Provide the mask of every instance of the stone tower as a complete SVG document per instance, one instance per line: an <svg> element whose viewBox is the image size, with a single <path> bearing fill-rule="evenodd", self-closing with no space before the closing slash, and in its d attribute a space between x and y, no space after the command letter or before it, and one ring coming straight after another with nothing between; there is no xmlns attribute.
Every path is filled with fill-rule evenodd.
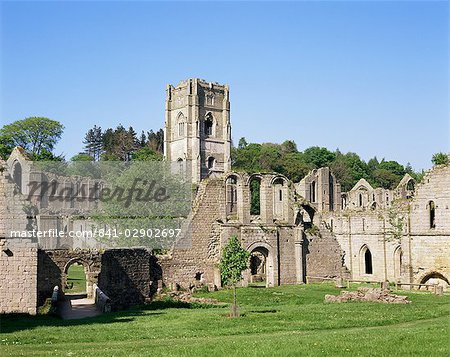
<svg viewBox="0 0 450 357"><path fill-rule="evenodd" d="M198 182L207 177L217 175L229 171L231 167L230 153L231 147L231 135L229 89L227 85L222 85L194 78L182 81L175 87L171 85L167 85L164 139L164 149L166 160L174 163L177 169L182 170L192 177L192 182Z"/></svg>

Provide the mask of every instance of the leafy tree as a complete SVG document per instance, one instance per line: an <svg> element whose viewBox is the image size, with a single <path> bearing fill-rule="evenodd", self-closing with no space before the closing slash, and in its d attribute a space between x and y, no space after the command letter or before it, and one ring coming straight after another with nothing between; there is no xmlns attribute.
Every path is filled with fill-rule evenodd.
<svg viewBox="0 0 450 357"><path fill-rule="evenodd" d="M12 139L11 138L1 134L1 131L0 134L0 157L6 160L10 155L11 153L14 148L14 143Z"/></svg>
<svg viewBox="0 0 450 357"><path fill-rule="evenodd" d="M298 182L304 177L314 168L311 164L307 164L304 159L304 155L298 152L294 153L295 152L284 153L282 159L282 165L280 168L279 172L295 182Z"/></svg>
<svg viewBox="0 0 450 357"><path fill-rule="evenodd" d="M238 148L240 149L244 149L248 144L245 138L246 137L243 137L239 139Z"/></svg>
<svg viewBox="0 0 450 357"><path fill-rule="evenodd" d="M379 165L379 161L378 161L377 157L375 157L371 159L367 162L368 173L373 173L377 168L378 170Z"/></svg>
<svg viewBox="0 0 450 357"><path fill-rule="evenodd" d="M242 279L242 272L248 268L250 253L243 248L241 246L236 236L232 236L224 248L219 266L221 274L222 281L224 285L233 287L233 302L231 312L231 317L238 317L237 306L236 284Z"/></svg>
<svg viewBox="0 0 450 357"><path fill-rule="evenodd" d="M8 147L20 146L30 153L34 157L39 157L45 149L50 154L61 137L64 129L63 125L57 121L42 117L30 117L25 119L16 121L10 124L3 126L0 130L0 137L3 150L7 150Z"/></svg>
<svg viewBox="0 0 450 357"><path fill-rule="evenodd" d="M132 153L132 160L137 161L161 161L163 158L162 154L154 151L148 147L143 147Z"/></svg>
<svg viewBox="0 0 450 357"><path fill-rule="evenodd" d="M389 171L394 174L402 177L404 176L406 172L404 166L395 161L386 161L382 160L378 167L378 169L384 169Z"/></svg>
<svg viewBox="0 0 450 357"><path fill-rule="evenodd" d="M86 153L80 153L78 154L77 154L70 159L70 161L75 162L87 162L94 161L94 157Z"/></svg>
<svg viewBox="0 0 450 357"><path fill-rule="evenodd" d="M246 171L251 173L254 172L261 171L260 161L259 160L261 153L261 144L254 144L252 143L241 149L237 148L232 148L231 156L233 168L236 170L241 170Z"/></svg>
<svg viewBox="0 0 450 357"><path fill-rule="evenodd" d="M309 148L304 151L305 158L307 163L311 163L317 168L328 166L335 160L335 153L334 153L323 147L314 146Z"/></svg>
<svg viewBox="0 0 450 357"><path fill-rule="evenodd" d="M447 154L440 152L439 153L435 153L432 158L432 161L433 165L448 165L450 162L450 158Z"/></svg>
<svg viewBox="0 0 450 357"><path fill-rule="evenodd" d="M282 166L280 145L269 143L264 143L261 147L260 155L259 160L259 165L261 170L269 172L274 171L279 171Z"/></svg>
<svg viewBox="0 0 450 357"><path fill-rule="evenodd" d="M292 140L285 140L281 145L281 150L285 153L296 153L298 152L296 143Z"/></svg>
<svg viewBox="0 0 450 357"><path fill-rule="evenodd" d="M375 170L373 174L373 176L379 186L380 186L387 189L392 189L396 187L400 181L402 177L397 175L394 173L386 169L380 168L376 170Z"/></svg>
<svg viewBox="0 0 450 357"><path fill-rule="evenodd" d="M43 148L39 154L32 155L33 160L38 161L63 161L64 159L65 158L61 155L56 155L49 151Z"/></svg>
<svg viewBox="0 0 450 357"><path fill-rule="evenodd" d="M250 184L251 197L251 201L250 214L253 215L260 215L260 192L261 182L258 180L252 180Z"/></svg>

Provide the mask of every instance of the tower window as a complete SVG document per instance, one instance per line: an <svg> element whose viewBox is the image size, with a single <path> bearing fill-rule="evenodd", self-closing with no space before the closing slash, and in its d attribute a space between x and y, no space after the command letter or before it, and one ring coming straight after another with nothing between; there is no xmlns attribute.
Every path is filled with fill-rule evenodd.
<svg viewBox="0 0 450 357"><path fill-rule="evenodd" d="M178 135L180 136L184 136L184 123L179 123L178 130Z"/></svg>
<svg viewBox="0 0 450 357"><path fill-rule="evenodd" d="M215 165L215 158L213 157L209 157L207 161L207 165L208 169L213 169Z"/></svg>
<svg viewBox="0 0 450 357"><path fill-rule="evenodd" d="M363 205L363 198L362 194L359 194L359 206L362 207Z"/></svg>
<svg viewBox="0 0 450 357"><path fill-rule="evenodd" d="M432 229L436 228L435 216L435 212L436 208L435 207L435 203L432 201L430 201L428 205L429 211L429 219L430 229Z"/></svg>
<svg viewBox="0 0 450 357"><path fill-rule="evenodd" d="M204 128L204 134L207 136L209 136L213 135L213 123L212 116L209 112L205 119Z"/></svg>

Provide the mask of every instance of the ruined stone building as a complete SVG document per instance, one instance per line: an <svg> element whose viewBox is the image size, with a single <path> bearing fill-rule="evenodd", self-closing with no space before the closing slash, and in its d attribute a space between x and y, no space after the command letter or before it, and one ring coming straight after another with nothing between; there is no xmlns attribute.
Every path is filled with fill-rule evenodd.
<svg viewBox="0 0 450 357"><path fill-rule="evenodd" d="M87 229L85 218L96 203L66 202L55 208L43 196L27 202L27 181L40 180L39 173L30 171L27 156L17 147L6 161L1 161L0 188L0 266L1 270L0 291L1 312L21 312L36 313L36 309L58 284L63 290L68 267L74 262L84 264L89 291L95 283L114 301L117 308L149 299L158 287L189 288L205 285L212 289L222 286L218 266L222 249L231 236L238 236L242 246L251 253L249 268L244 274L243 285L260 282L268 286L305 283L307 277L321 277L411 283L439 283L448 288L450 278L450 166L437 166L427 173L419 184L407 174L394 190L374 188L363 178L348 192L343 192L334 174L326 167L314 170L296 184L278 173L254 173L232 172L230 163L231 135L229 90L227 86L191 78L175 86L167 86L165 141L165 158L175 163L179 170L187 173L196 187L191 213L186 219L192 231L190 245L176 244L164 255L156 256L146 249L72 250L55 242L49 248L37 241L11 239L7 234L13 222L27 230L54 227L59 231ZM77 181L69 177L64 185L77 185ZM102 183L89 179L87 185L95 186ZM72 244L84 248L79 241Z"/></svg>

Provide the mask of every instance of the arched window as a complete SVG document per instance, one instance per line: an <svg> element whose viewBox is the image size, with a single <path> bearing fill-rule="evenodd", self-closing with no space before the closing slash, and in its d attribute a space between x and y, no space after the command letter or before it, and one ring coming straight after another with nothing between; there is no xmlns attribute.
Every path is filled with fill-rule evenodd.
<svg viewBox="0 0 450 357"><path fill-rule="evenodd" d="M185 130L184 125L185 127L185 123L181 122L178 125L178 135L180 136L184 136Z"/></svg>
<svg viewBox="0 0 450 357"><path fill-rule="evenodd" d="M179 158L177 161L178 169L178 173L181 175L185 174L184 173L184 162L182 158Z"/></svg>
<svg viewBox="0 0 450 357"><path fill-rule="evenodd" d="M207 136L212 136L213 134L213 118L211 113L208 113L205 118L204 127L204 134Z"/></svg>
<svg viewBox="0 0 450 357"><path fill-rule="evenodd" d="M329 210L332 211L334 210L334 179L332 175L330 173L329 178Z"/></svg>
<svg viewBox="0 0 450 357"><path fill-rule="evenodd" d="M227 178L226 183L226 195L227 211L227 215L235 215L237 212L237 180L236 176L231 176Z"/></svg>
<svg viewBox="0 0 450 357"><path fill-rule="evenodd" d="M370 250L367 246L363 246L363 248L361 250L362 270L364 273L365 274L373 274L372 255Z"/></svg>
<svg viewBox="0 0 450 357"><path fill-rule="evenodd" d="M22 192L22 169L21 164L17 161L15 161L13 168L13 179L16 184L19 188L20 192Z"/></svg>
<svg viewBox="0 0 450 357"><path fill-rule="evenodd" d="M250 213L252 215L260 215L260 196L261 182L260 178L256 177L252 178L249 184L250 188L250 196L251 200Z"/></svg>
<svg viewBox="0 0 450 357"><path fill-rule="evenodd" d="M435 216L435 210L436 210L434 201L430 201L428 205L429 213L429 221L430 229L434 229L436 227Z"/></svg>
<svg viewBox="0 0 450 357"><path fill-rule="evenodd" d="M207 105L214 105L214 99L215 101L214 94L212 93L208 93L206 97L207 101Z"/></svg>
<svg viewBox="0 0 450 357"><path fill-rule="evenodd" d="M183 114L183 113L180 112L177 117L178 132L178 136L181 137L185 135L185 118Z"/></svg>
<svg viewBox="0 0 450 357"><path fill-rule="evenodd" d="M361 193L359 195L359 206L362 207L363 205L363 197Z"/></svg>
<svg viewBox="0 0 450 357"><path fill-rule="evenodd" d="M310 201L314 203L315 201L316 203L316 183L317 182L313 181L310 186Z"/></svg>
<svg viewBox="0 0 450 357"><path fill-rule="evenodd" d="M286 189L284 183L284 179L282 178L277 178L273 181L272 186L273 190L274 218L277 219L283 219L285 218L284 209L285 203L284 205L284 200L286 193Z"/></svg>
<svg viewBox="0 0 450 357"><path fill-rule="evenodd" d="M415 187L415 183L414 180L410 179L407 184L406 189L410 191L414 191Z"/></svg>
<svg viewBox="0 0 450 357"><path fill-rule="evenodd" d="M394 252L394 274L396 278L400 278L401 274L401 269L403 262L403 253L401 248L400 246L396 248Z"/></svg>

